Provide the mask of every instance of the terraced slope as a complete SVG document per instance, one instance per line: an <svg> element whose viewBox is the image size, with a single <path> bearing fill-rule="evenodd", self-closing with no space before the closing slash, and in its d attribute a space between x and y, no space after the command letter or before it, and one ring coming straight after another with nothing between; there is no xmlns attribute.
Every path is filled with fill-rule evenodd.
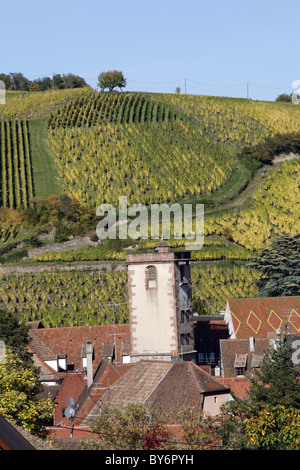
<svg viewBox="0 0 300 470"><path fill-rule="evenodd" d="M24 321L41 320L46 327L70 326L82 325L124 323L128 322L128 307L127 274L126 270L91 270L87 271L77 270L64 271L58 269L50 271L0 275L0 306L13 312ZM203 266L199 264L192 264L192 271L193 293L195 308L201 304L206 309L207 313L217 313L225 308L227 298L237 296L241 298L251 296L258 292L254 282L258 277L256 273L242 266Z"/></svg>
<svg viewBox="0 0 300 470"><path fill-rule="evenodd" d="M55 154L60 170L60 176L63 188L70 194L77 197L80 202L94 207L105 202L117 204L119 196L127 196L129 203L140 203L144 204L168 202L210 193L216 190L229 180L236 165L237 161L231 149L215 142L207 131L204 136L202 129L186 116L172 107L155 102L140 94L104 94L98 93L83 97L60 109L55 115L51 115L48 122L50 147Z"/></svg>

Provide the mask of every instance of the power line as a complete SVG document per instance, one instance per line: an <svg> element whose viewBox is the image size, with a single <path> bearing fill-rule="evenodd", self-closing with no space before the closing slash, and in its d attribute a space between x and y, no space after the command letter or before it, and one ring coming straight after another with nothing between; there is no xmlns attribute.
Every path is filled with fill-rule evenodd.
<svg viewBox="0 0 300 470"><path fill-rule="evenodd" d="M128 82L140 83L145 84L161 84L176 83L181 82L185 80L187 79L180 79L169 81L155 81L151 82L145 81L141 81L129 79L125 80Z"/></svg>
<svg viewBox="0 0 300 470"><path fill-rule="evenodd" d="M205 83L188 79L190 82L199 84L203 86L208 86L220 88L227 87L234 87L245 86L246 84L247 83L242 83L229 85L223 84L213 84Z"/></svg>
<svg viewBox="0 0 300 470"><path fill-rule="evenodd" d="M250 83L250 85L255 87L267 89L274 90L287 90L292 88L290 87L273 87L261 85L257 85L257 84Z"/></svg>

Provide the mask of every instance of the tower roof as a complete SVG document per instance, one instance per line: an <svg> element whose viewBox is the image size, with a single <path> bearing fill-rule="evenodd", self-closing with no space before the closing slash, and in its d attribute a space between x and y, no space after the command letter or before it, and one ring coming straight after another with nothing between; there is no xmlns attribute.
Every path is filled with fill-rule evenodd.
<svg viewBox="0 0 300 470"><path fill-rule="evenodd" d="M158 252L167 252L169 251L169 247L167 243L166 244L165 240L161 239L157 244L155 248L155 251Z"/></svg>

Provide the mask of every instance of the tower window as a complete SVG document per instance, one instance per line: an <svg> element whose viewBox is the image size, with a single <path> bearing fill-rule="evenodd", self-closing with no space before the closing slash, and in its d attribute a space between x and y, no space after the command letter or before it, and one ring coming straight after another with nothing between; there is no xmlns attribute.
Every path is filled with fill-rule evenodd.
<svg viewBox="0 0 300 470"><path fill-rule="evenodd" d="M148 289L155 289L157 286L157 272L155 267L154 266L150 266L146 268L146 285Z"/></svg>

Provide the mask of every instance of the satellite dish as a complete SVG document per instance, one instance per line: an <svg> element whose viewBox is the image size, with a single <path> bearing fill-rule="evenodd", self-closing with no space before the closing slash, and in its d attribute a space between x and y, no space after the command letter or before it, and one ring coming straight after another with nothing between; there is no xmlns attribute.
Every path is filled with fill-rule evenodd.
<svg viewBox="0 0 300 470"><path fill-rule="evenodd" d="M69 419L74 417L75 415L75 410L73 408L69 407L65 409L64 412L65 417L69 418Z"/></svg>
<svg viewBox="0 0 300 470"><path fill-rule="evenodd" d="M71 396L70 395L67 399L68 404L70 407L75 403L73 397Z"/></svg>

